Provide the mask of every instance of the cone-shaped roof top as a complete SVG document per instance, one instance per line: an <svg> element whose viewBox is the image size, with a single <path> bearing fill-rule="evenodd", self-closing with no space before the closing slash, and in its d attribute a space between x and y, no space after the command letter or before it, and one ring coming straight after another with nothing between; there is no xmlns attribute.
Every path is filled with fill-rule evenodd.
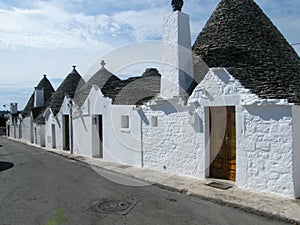
<svg viewBox="0 0 300 225"><path fill-rule="evenodd" d="M46 76L45 74L42 80L41 80L37 86L37 89L43 89L44 91L44 102L46 103L50 98L53 92L55 91L52 85ZM29 116L31 112L34 107L34 92L33 92L23 111L22 112L23 117Z"/></svg>
<svg viewBox="0 0 300 225"><path fill-rule="evenodd" d="M76 92L75 97L75 102L80 108L84 103L89 94L91 89L93 85L97 85L100 88L103 95L112 99L113 104L124 105L139 105L148 100L153 98L159 93L160 89L160 75L156 68L149 68L144 72L142 76L136 77L132 77L125 80L120 79L104 68L104 62L102 62L102 68L100 68L98 72L93 75L90 79L80 90Z"/></svg>
<svg viewBox="0 0 300 225"><path fill-rule="evenodd" d="M53 94L48 103L47 102L47 106L51 108L55 116L59 111L62 105L65 95L67 95L71 98L73 98L77 89L78 90L86 83L76 69L76 66L73 66L73 69L67 76L58 88Z"/></svg>
<svg viewBox="0 0 300 225"><path fill-rule="evenodd" d="M193 46L193 52L204 60L210 68L215 67L224 67L247 88L249 88L254 93L264 98L288 99L289 102L296 103L300 103L299 91L300 81L300 60L298 55L270 20L253 0L222 0L217 7L196 40Z"/></svg>
<svg viewBox="0 0 300 225"><path fill-rule="evenodd" d="M85 101L88 96L93 85L97 85L101 90L104 95L113 98L110 96L114 93L113 88L120 80L120 79L106 69L103 64L101 68L91 77L85 85L75 93L75 97L74 98L76 103L80 108L84 103Z"/></svg>

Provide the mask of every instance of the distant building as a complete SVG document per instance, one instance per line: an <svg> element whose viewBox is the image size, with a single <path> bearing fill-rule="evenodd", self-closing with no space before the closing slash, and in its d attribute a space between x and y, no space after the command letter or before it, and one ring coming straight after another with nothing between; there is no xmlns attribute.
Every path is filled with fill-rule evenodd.
<svg viewBox="0 0 300 225"><path fill-rule="evenodd" d="M49 148L54 148L64 150L70 150L73 144L73 129L71 129L72 117L71 113L72 101L74 97L76 90L80 89L85 83L81 76L76 69L76 66L73 66L73 70L69 73L62 83L51 97L47 104L47 108L41 116L40 114L40 121L44 124L45 128L45 146Z"/></svg>

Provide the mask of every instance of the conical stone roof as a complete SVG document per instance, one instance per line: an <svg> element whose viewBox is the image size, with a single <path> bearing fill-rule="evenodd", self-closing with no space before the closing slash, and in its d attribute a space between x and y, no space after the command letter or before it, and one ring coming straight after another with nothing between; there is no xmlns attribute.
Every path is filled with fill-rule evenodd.
<svg viewBox="0 0 300 225"><path fill-rule="evenodd" d="M46 103L50 98L53 92L55 91L52 85L48 79L47 78L45 74L42 80L41 80L37 86L38 89L43 89L44 91L44 102ZM33 92L23 111L22 112L22 116L25 117L29 116L31 114L32 110L34 107L34 92ZM34 114L36 114L35 112ZM38 116L37 114L36 116Z"/></svg>
<svg viewBox="0 0 300 225"><path fill-rule="evenodd" d="M85 85L75 93L75 95L74 99L76 104L80 107L84 104L85 101L88 96L93 85L97 85L105 96L112 98L112 95L114 95L114 87L119 83L120 79L105 68L102 66L88 81Z"/></svg>
<svg viewBox="0 0 300 225"><path fill-rule="evenodd" d="M202 58L210 68L215 67L224 67L247 88L262 98L277 99L287 99L292 103L300 103L299 91L300 83L300 60L298 55L270 20L253 0L222 0L217 7L196 40L192 48L194 53Z"/></svg>
<svg viewBox="0 0 300 225"><path fill-rule="evenodd" d="M61 84L56 91L52 96L47 104L47 106L51 108L55 116L58 112L59 112L63 102L65 95L69 95L70 98L73 98L77 89L78 90L86 83L73 65L73 70L69 73L65 79Z"/></svg>

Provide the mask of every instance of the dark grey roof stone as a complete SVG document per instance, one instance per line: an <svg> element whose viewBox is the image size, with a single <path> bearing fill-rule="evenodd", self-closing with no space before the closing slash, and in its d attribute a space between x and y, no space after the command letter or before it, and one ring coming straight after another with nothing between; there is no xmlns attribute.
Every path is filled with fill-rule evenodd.
<svg viewBox="0 0 300 225"><path fill-rule="evenodd" d="M140 77L135 77L127 79L128 80L121 81L117 87L115 87L116 95L113 100L113 104L118 105L141 105L157 96L160 92L161 75L159 73L156 69L146 69L145 73Z"/></svg>
<svg viewBox="0 0 300 225"><path fill-rule="evenodd" d="M158 70L156 69L158 68L147 68L143 74L142 73L142 77L151 76L159 76L160 77L161 76Z"/></svg>
<svg viewBox="0 0 300 225"><path fill-rule="evenodd" d="M46 103L50 98L53 92L55 91L49 80L47 78L45 74L42 80L41 80L37 86L38 89L43 89L44 91L44 102ZM34 107L34 91L22 112L22 116L25 117L30 116L31 114L31 112Z"/></svg>
<svg viewBox="0 0 300 225"><path fill-rule="evenodd" d="M288 99L290 103L300 103L299 89L300 83L300 61L299 56L260 8L253 0L222 0L217 7L196 40L192 48L194 53L202 58L209 67L224 67L247 88L262 98Z"/></svg>
<svg viewBox="0 0 300 225"><path fill-rule="evenodd" d="M160 91L160 78L161 76L156 68L149 68L144 72L142 76L138 77L132 77L125 80L121 80L103 67L79 90L75 93L75 102L80 108L84 103L93 85L97 85L101 90L104 96L108 97L112 100L113 104L122 105L140 105L144 102L149 100L156 96Z"/></svg>
<svg viewBox="0 0 300 225"><path fill-rule="evenodd" d="M52 95L52 96L47 104L47 107L50 107L55 116L58 112L59 112L64 99L65 95L67 95L71 98L73 98L75 94L76 90L78 90L84 86L85 82L81 76L73 65L73 70L69 73L65 79L58 88Z"/></svg>
<svg viewBox="0 0 300 225"><path fill-rule="evenodd" d="M82 88L76 91L74 99L77 105L80 107L84 104L85 101L88 96L93 85L97 85L101 90L104 95L108 97L112 97L113 96L110 96L114 94L112 90L113 90L115 86L120 80L120 79L107 70L103 67L92 76L85 85L82 86Z"/></svg>

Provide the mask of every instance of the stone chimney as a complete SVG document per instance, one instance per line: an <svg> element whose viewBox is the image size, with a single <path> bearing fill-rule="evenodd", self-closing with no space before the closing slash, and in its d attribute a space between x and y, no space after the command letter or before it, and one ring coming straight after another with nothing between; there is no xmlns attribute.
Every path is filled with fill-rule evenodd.
<svg viewBox="0 0 300 225"><path fill-rule="evenodd" d="M11 103L10 106L10 111L11 115L17 114L18 112L18 103Z"/></svg>
<svg viewBox="0 0 300 225"><path fill-rule="evenodd" d="M179 7L172 1L173 8L174 12L164 18L163 25L163 48L162 59L163 63L162 67L161 90L160 96L165 99L187 95L187 92L193 82L194 78L191 44L191 39L189 19L188 15L180 11L182 9Z"/></svg>
<svg viewBox="0 0 300 225"><path fill-rule="evenodd" d="M40 88L35 87L34 98L34 107L43 107L44 105L44 90L42 89L38 89Z"/></svg>

